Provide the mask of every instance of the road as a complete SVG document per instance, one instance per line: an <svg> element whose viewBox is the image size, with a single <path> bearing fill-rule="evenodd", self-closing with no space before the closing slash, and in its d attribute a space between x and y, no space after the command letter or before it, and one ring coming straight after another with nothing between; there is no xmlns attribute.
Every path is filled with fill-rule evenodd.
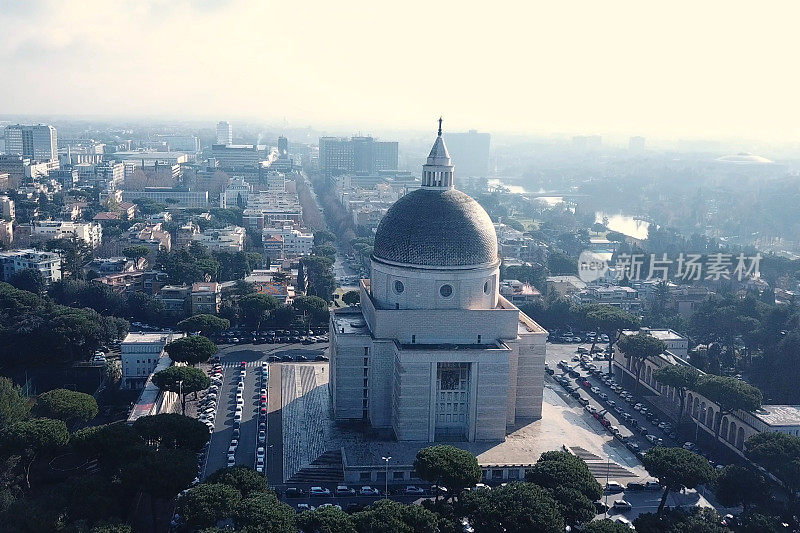
<svg viewBox="0 0 800 533"><path fill-rule="evenodd" d="M211 436L204 477L227 466L227 456L233 433L233 425L236 406L236 391L241 361L246 362L246 373L243 392L244 404L240 429L239 444L235 453L236 464L255 468L258 430L258 416L260 391L262 384L260 379L262 362L266 362L270 355L297 357L301 354L311 360L318 355L323 355L328 350L328 343L320 343L309 345L291 343L289 344L263 344L221 345L218 353L223 367L223 382L220 392L214 430ZM269 430L270 435L275 435L277 430L278 440L268 442L274 446L267 450L269 469L274 468L276 472L282 470L281 452L282 451L279 428ZM280 393L280 363L269 363L269 371L278 385L269 384L270 396ZM280 424L280 412L269 416L269 422Z"/></svg>

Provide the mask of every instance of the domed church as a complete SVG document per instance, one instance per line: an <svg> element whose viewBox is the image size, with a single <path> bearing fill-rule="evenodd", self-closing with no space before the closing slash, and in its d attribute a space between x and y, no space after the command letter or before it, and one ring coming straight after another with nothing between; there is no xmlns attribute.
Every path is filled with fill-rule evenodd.
<svg viewBox="0 0 800 533"><path fill-rule="evenodd" d="M442 136L440 118L438 135L422 170L422 187L403 196L389 209L377 228L371 262L371 278L360 281L360 305L331 311L330 340L330 391L336 421L367 421L374 429L391 429L399 441L503 441L508 428L541 417L546 331L499 294L499 260L497 238L490 216L475 200L454 188L454 167Z"/></svg>

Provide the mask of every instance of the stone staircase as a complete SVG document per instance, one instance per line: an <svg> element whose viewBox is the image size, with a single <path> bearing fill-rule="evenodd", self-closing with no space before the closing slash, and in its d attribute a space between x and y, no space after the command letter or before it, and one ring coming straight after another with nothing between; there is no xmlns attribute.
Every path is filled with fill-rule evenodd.
<svg viewBox="0 0 800 533"><path fill-rule="evenodd" d="M342 483L344 479L343 472L342 454L340 450L325 452L308 466L301 469L288 479L288 483L327 484L335 484Z"/></svg>

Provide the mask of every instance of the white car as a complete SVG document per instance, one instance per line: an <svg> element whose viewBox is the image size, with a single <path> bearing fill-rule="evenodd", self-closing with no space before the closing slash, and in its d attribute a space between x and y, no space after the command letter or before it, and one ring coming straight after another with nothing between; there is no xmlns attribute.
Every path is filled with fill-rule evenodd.
<svg viewBox="0 0 800 533"><path fill-rule="evenodd" d="M228 453L229 457L235 454L237 447L237 446L232 443L229 447Z"/></svg>
<svg viewBox="0 0 800 533"><path fill-rule="evenodd" d="M227 465L228 467L232 467L235 466L235 458L236 457L228 456Z"/></svg>
<svg viewBox="0 0 800 533"><path fill-rule="evenodd" d="M331 493L330 489L321 487L319 486L315 486L310 488L309 494L312 496L329 496L332 494Z"/></svg>
<svg viewBox="0 0 800 533"><path fill-rule="evenodd" d="M631 509L632 507L630 503L624 500L620 499L621 500L615 500L613 504L613 508L617 510L627 511Z"/></svg>
<svg viewBox="0 0 800 533"><path fill-rule="evenodd" d="M243 368L240 372L240 375L243 379L246 375L246 370L244 369Z"/></svg>
<svg viewBox="0 0 800 533"><path fill-rule="evenodd" d="M241 412L237 412L234 416L234 421L239 422L241 422L242 418L242 414Z"/></svg>
<svg viewBox="0 0 800 533"><path fill-rule="evenodd" d="M361 496L376 496L380 495L380 491L378 489L367 486L362 486L359 492Z"/></svg>
<svg viewBox="0 0 800 533"><path fill-rule="evenodd" d="M260 431L258 435L258 440L260 444L264 444L266 436L264 431Z"/></svg>
<svg viewBox="0 0 800 533"><path fill-rule="evenodd" d="M257 452L257 454L256 454L258 458L264 458L265 456L265 451L264 447L258 447Z"/></svg>

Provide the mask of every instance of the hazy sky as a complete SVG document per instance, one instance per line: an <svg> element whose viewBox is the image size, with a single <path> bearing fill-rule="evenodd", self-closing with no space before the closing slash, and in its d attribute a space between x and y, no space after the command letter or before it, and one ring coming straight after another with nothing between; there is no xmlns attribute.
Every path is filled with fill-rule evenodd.
<svg viewBox="0 0 800 533"><path fill-rule="evenodd" d="M796 2L629 1L398 1L137 0L126 2L106 0L0 0L0 113L23 113L182 116L222 119L287 120L294 125L423 129L442 113L449 129L519 132L608 132L687 136L731 134L772 139L799 137L800 123L797 23L800 8Z"/></svg>

